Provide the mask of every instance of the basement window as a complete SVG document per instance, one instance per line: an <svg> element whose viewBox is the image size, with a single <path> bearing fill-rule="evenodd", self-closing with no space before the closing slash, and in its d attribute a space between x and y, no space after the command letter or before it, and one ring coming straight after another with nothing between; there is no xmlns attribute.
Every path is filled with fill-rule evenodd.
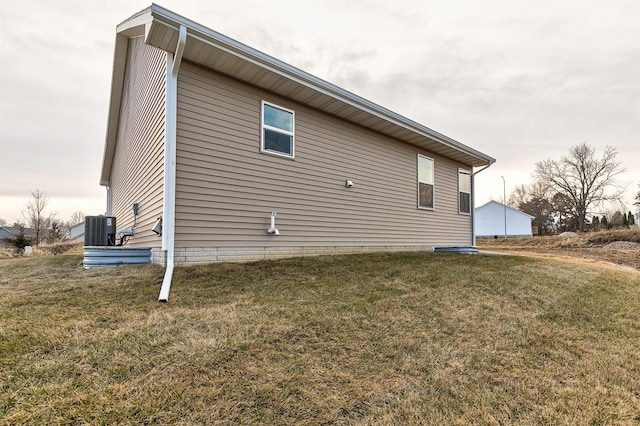
<svg viewBox="0 0 640 426"><path fill-rule="evenodd" d="M263 152L293 158L294 156L294 145L295 141L294 132L294 112L288 109L262 101L261 146L261 152Z"/></svg>
<svg viewBox="0 0 640 426"><path fill-rule="evenodd" d="M459 214L471 214L471 171L463 169L458 169L458 177L459 199Z"/></svg>
<svg viewBox="0 0 640 426"><path fill-rule="evenodd" d="M434 209L434 159L420 155L419 154L417 160L418 192L418 208L423 209Z"/></svg>

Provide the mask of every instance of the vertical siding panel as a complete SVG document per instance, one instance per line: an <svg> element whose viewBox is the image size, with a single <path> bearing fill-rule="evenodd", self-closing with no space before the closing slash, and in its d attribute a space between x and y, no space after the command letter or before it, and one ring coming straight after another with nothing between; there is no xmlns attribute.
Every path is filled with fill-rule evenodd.
<svg viewBox="0 0 640 426"><path fill-rule="evenodd" d="M346 246L471 245L471 216L458 214L457 172L463 165L421 149L245 84L184 61L178 83L176 231L176 247L299 247ZM260 153L260 107L262 99L295 111L296 159L291 159ZM433 211L417 209L416 157L419 153L435 159L435 207ZM276 237L266 234L271 210L279 212L275 222L281 234ZM354 187L348 190L344 184L347 178L354 182Z"/></svg>
<svg viewBox="0 0 640 426"><path fill-rule="evenodd" d="M139 204L139 213L135 224L134 235L127 246L140 246L158 248L162 245L159 237L150 230L157 218L162 216L163 201L165 102L165 82L166 54L161 50L144 44L142 37L129 40L128 54L117 138L110 184L113 197L112 213L116 218L117 228L134 228L134 220L132 206L134 202Z"/></svg>

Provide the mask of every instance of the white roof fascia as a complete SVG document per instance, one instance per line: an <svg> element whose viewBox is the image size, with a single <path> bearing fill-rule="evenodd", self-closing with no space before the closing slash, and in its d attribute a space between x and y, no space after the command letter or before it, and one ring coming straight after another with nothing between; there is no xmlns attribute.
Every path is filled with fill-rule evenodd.
<svg viewBox="0 0 640 426"><path fill-rule="evenodd" d="M125 36L130 37L138 35L142 35L139 30L149 25L152 21L152 17L151 12L153 5L139 12L116 26L116 32ZM143 33L146 34L146 31Z"/></svg>
<svg viewBox="0 0 640 426"><path fill-rule="evenodd" d="M261 66L284 77L317 91L328 95L340 101L372 114L389 122L430 138L444 145L463 152L484 161L488 164L495 163L495 159L442 134L339 87L233 39L153 3L151 9L151 16L164 18L162 23L169 24L178 31L180 24L190 28L189 36L214 45L218 48L238 56L247 61ZM198 37L196 33L200 33L203 37Z"/></svg>
<svg viewBox="0 0 640 426"><path fill-rule="evenodd" d="M187 38L194 38L280 76L380 119L471 157L487 165L495 163L495 159L485 154L416 122L319 78L202 25L156 4L150 6L117 25L117 32L106 142L100 184L108 187L119 118L119 110L123 86L129 37L144 36L145 40L154 21L178 31L181 25L187 27Z"/></svg>
<svg viewBox="0 0 640 426"><path fill-rule="evenodd" d="M109 185L110 172L112 164L119 121L120 105L122 98L122 92L124 85L124 78L128 45L128 37L118 34L116 37L116 45L114 51L111 91L108 114L107 127L102 169L101 174L100 185L105 186Z"/></svg>
<svg viewBox="0 0 640 426"><path fill-rule="evenodd" d="M114 54L111 89L104 154L100 181L100 185L105 186L109 186L110 176L110 172L112 164L119 121L120 105L122 98L122 92L124 85L124 79L128 49L128 43L130 38L144 35L146 37L148 30L153 18L150 13L152 8L151 6L119 24L116 28L116 40Z"/></svg>
<svg viewBox="0 0 640 426"><path fill-rule="evenodd" d="M510 210L517 213L527 216L532 219L535 219L535 216L530 215L517 209L511 207L502 203L498 202L494 200L492 200L476 208L473 210L477 210L482 209L490 204L496 204L500 206L501 207L505 207Z"/></svg>

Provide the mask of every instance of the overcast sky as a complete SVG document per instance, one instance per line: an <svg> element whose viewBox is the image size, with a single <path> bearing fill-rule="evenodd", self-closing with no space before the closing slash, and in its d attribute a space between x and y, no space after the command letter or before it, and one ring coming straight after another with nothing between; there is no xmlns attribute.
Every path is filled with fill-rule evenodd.
<svg viewBox="0 0 640 426"><path fill-rule="evenodd" d="M587 141L600 152L608 145L616 146L626 171L622 180L630 185L625 200L629 210L640 179L640 0L577 1L551 0L445 0L441 1L365 0L270 0L158 0L162 6L348 90L496 158L497 163L477 176L476 205L502 198L504 175L507 194L518 184L529 183L536 161L564 156L570 147ZM104 214L106 194L98 184L104 145L116 25L151 4L144 1L0 0L0 217L11 223L19 218L30 192L36 188L49 194L50 210L66 221L78 209L89 215Z"/></svg>

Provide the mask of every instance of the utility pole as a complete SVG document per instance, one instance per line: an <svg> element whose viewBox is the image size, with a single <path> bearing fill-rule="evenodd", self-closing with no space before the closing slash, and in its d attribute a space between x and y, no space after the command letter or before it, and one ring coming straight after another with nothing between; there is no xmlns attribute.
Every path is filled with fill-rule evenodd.
<svg viewBox="0 0 640 426"><path fill-rule="evenodd" d="M504 217L504 238L507 238L507 216L506 195L506 182L504 176L501 176L501 177L503 181L503 197Z"/></svg>

